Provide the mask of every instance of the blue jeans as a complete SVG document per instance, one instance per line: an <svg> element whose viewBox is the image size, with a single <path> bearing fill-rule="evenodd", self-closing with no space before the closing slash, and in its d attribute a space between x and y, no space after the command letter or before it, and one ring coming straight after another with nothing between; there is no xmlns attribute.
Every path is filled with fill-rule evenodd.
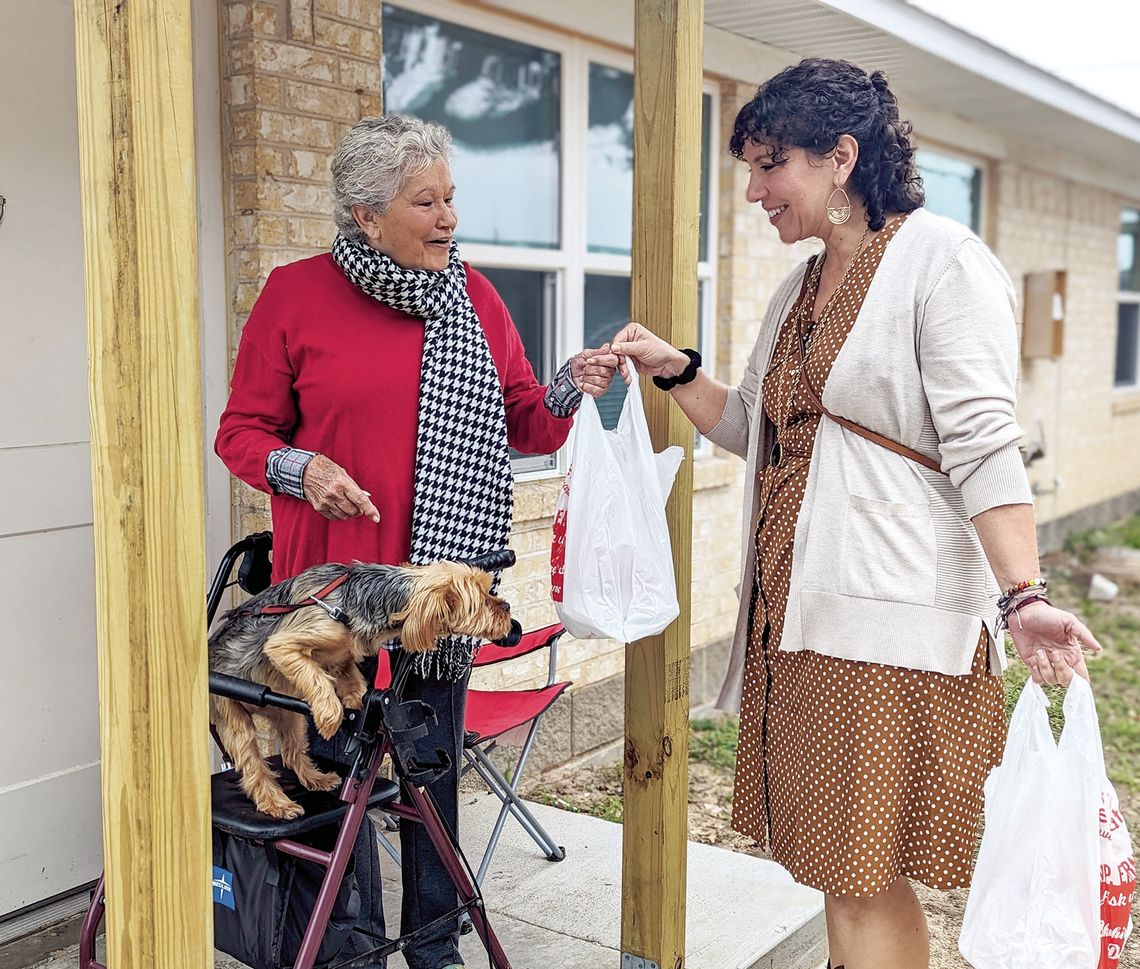
<svg viewBox="0 0 1140 969"><path fill-rule="evenodd" d="M415 745L422 759L433 760L436 748L446 750L451 760L451 769L429 786L445 825L458 836L458 791L468 677L456 682L424 679L411 673L402 695L404 700L420 700L434 709L437 723L429 725L429 734ZM402 902L401 935L433 922L458 906L457 893L422 825L414 822L401 822ZM382 936L385 931L381 871L372 823L364 823L354 847L356 876L361 899L361 913L358 925ZM452 964L462 964L459 948L458 917L443 923L403 952L410 969L441 969ZM340 734L327 742L310 726L310 743L313 754L348 763ZM338 957L339 962L374 948L377 943L361 932L352 933ZM366 681L373 682L375 675L375 659L362 665ZM368 965L370 969L386 969L385 958Z"/></svg>
<svg viewBox="0 0 1140 969"><path fill-rule="evenodd" d="M404 699L418 699L434 709L437 722L430 727L429 734L415 745L424 760L433 760L436 749L446 750L451 760L451 769L427 787L434 799L444 824L458 838L459 768L461 764L468 674L459 681L426 680L413 673L409 678L403 694ZM458 906L457 892L423 826L413 822L401 822L400 831L403 889L401 933L406 934L437 919ZM462 964L459 948L458 917L438 927L404 952L410 969L441 969L452 964Z"/></svg>

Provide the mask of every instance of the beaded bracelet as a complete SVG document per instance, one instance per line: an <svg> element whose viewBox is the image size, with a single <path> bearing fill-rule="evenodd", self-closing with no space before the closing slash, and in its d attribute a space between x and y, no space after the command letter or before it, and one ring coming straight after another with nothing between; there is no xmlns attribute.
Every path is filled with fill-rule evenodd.
<svg viewBox="0 0 1140 969"><path fill-rule="evenodd" d="M1022 581L1018 583L1006 591L1005 596L1007 598L1032 588L1041 587L1046 587L1048 583L1044 576Z"/></svg>
<svg viewBox="0 0 1140 969"><path fill-rule="evenodd" d="M1031 593L1047 594L1048 588L1048 581L1042 577L1033 579L1024 581L1010 588L998 601L999 612L1005 614L1009 611L1011 606L1021 598Z"/></svg>

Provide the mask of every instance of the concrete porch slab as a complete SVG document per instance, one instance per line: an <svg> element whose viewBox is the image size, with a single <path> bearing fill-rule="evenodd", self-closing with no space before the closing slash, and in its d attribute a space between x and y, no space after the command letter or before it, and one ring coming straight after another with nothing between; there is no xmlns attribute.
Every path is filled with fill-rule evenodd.
<svg viewBox="0 0 1140 969"><path fill-rule="evenodd" d="M515 969L620 969L621 825L532 803L531 810L568 854L565 862L549 863L517 823L509 820L483 887L492 923ZM710 846L690 843L688 857L687 969L818 969L826 958L821 894L798 885L774 863ZM472 866L477 866L500 804L492 795L463 794L461 840ZM75 945L13 965L0 955L2 969L75 969L78 963ZM399 872L384 852L385 909L393 929L399 920ZM461 950L468 967L487 966L487 955L474 933L462 937ZM241 965L219 953L216 969L242 969ZM402 956L392 956L388 969L407 969Z"/></svg>
<svg viewBox="0 0 1140 969"><path fill-rule="evenodd" d="M537 819L568 852L565 862L550 863L514 819L509 820L483 887L492 922L512 963L520 969L617 969L621 966L620 929L621 825L537 804L529 804ZM815 969L825 958L821 893L798 885L777 864L712 846L690 843L688 854L687 969ZM461 842L472 866L477 866L500 804L491 794L465 796L461 804ZM461 948L467 964L474 967L486 964L486 955L475 935L463 936ZM382 854L393 891L398 892L398 871ZM406 969L402 959L390 960L393 969Z"/></svg>

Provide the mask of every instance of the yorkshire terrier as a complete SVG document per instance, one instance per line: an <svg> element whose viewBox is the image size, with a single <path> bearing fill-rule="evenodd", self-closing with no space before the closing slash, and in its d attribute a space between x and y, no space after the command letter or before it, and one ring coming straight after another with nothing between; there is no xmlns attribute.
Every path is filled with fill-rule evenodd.
<svg viewBox="0 0 1140 969"><path fill-rule="evenodd" d="M469 564L443 561L419 567L366 564L315 566L269 588L227 614L209 639L209 669L262 684L276 692L298 696L309 705L316 728L325 739L333 737L342 723L345 709L360 709L368 685L357 666L365 658L377 655L381 645L399 635L404 649L414 653L433 650L439 637L468 634L487 641L505 638L512 628L509 604L491 592L492 575ZM211 696L211 722L240 775L242 788L260 812L283 820L303 815L303 808L285 794L259 749L252 711L268 720L277 736L283 762L308 791L333 790L342 780L336 773L320 771L308 755L307 723L301 715L274 708L257 709L230 698Z"/></svg>

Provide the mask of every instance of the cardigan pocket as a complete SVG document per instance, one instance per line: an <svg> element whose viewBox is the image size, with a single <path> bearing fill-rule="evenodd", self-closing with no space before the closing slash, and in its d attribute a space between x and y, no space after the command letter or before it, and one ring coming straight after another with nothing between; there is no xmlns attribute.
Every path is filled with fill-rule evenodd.
<svg viewBox="0 0 1140 969"><path fill-rule="evenodd" d="M888 601L933 604L937 587L937 543L929 502L892 502L850 494L846 519L839 580L840 594Z"/></svg>

